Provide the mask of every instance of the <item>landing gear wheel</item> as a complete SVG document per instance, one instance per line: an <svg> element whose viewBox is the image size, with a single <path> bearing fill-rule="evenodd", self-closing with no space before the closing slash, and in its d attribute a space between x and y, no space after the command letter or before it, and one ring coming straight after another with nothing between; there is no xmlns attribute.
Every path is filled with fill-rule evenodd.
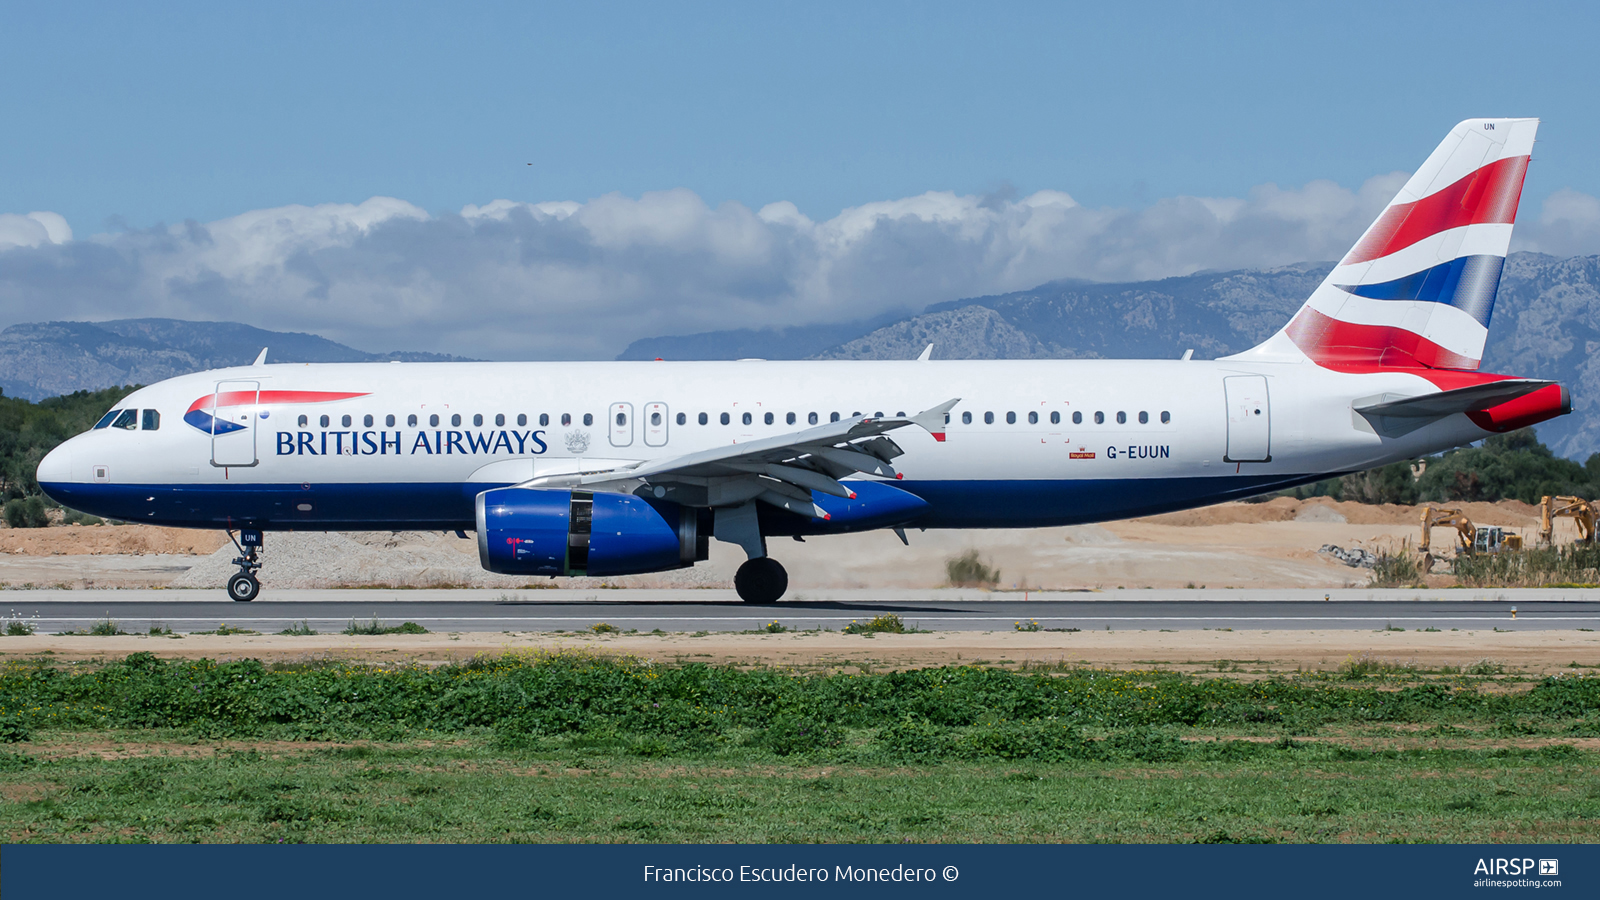
<svg viewBox="0 0 1600 900"><path fill-rule="evenodd" d="M260 583L253 575L242 572L236 574L229 580L227 588L231 599L235 601L248 602L256 598L260 590Z"/></svg>
<svg viewBox="0 0 1600 900"><path fill-rule="evenodd" d="M775 560L767 557L749 559L737 570L734 581L737 593L746 603L768 604L777 602L786 591L788 582L786 570Z"/></svg>

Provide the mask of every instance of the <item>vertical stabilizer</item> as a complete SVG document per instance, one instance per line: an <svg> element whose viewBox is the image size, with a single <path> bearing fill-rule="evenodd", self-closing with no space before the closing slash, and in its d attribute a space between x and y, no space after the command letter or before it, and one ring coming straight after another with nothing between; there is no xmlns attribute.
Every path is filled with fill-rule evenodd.
<svg viewBox="0 0 1600 900"><path fill-rule="evenodd" d="M1538 119L1468 119L1455 127L1285 327L1265 343L1240 356L1247 358L1304 358L1328 368L1356 373L1391 368L1438 368L1475 371L1481 363L1489 323L1538 123Z"/></svg>

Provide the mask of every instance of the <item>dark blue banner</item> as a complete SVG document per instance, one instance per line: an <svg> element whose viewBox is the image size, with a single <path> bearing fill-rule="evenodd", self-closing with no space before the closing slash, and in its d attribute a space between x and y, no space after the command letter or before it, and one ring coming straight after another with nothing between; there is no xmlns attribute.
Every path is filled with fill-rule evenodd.
<svg viewBox="0 0 1600 900"><path fill-rule="evenodd" d="M1268 895L1301 898L1408 898L1527 896L1527 892L1556 891L1555 896L1594 897L1600 890L1600 847L1585 845L1511 846L1390 846L1386 845L1246 846L1007 845L695 846L661 845L339 846L187 845L183 846L9 845L0 850L0 889L7 900L212 896L238 900L298 898L436 898L493 891L495 896L773 897L890 896L967 897L1026 891L1034 896L1240 898Z"/></svg>

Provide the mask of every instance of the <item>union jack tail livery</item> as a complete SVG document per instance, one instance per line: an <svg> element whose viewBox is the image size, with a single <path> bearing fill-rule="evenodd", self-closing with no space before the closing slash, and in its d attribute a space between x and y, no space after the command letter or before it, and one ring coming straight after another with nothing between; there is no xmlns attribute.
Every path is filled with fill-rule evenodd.
<svg viewBox="0 0 1600 900"><path fill-rule="evenodd" d="M1254 352L1263 355L1301 355L1326 368L1347 372L1370 372L1385 369L1429 369L1476 370L1481 363L1488 327L1538 123L1538 119L1468 119L1455 127L1282 331Z"/></svg>

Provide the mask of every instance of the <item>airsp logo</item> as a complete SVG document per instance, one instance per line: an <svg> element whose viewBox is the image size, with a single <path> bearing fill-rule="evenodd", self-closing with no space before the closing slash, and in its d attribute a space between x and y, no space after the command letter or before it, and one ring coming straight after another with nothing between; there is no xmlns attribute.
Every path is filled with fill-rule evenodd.
<svg viewBox="0 0 1600 900"><path fill-rule="evenodd" d="M1557 859L1540 859L1538 862L1538 868L1540 876L1554 876L1559 875L1559 865Z"/></svg>

